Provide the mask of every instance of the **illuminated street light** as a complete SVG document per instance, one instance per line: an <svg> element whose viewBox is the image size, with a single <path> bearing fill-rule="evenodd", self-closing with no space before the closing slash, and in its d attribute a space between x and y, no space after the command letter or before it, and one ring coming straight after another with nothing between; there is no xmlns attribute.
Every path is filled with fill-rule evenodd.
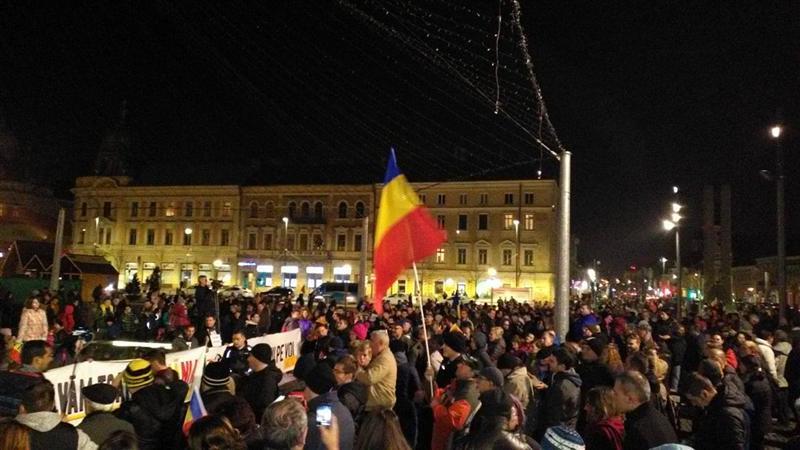
<svg viewBox="0 0 800 450"><path fill-rule="evenodd" d="M682 209L682 205L673 202L671 205L673 213L678 213Z"/></svg>
<svg viewBox="0 0 800 450"><path fill-rule="evenodd" d="M784 152L781 144L782 126L778 124L771 127L770 131L771 135L775 141L776 149L776 169L775 173L776 189L776 224L777 228L776 232L777 250L776 258L777 262L777 279L779 302L779 313L778 324L786 319L787 302L786 289L786 257L785 253L786 249L785 190L784 167Z"/></svg>
<svg viewBox="0 0 800 450"><path fill-rule="evenodd" d="M591 268L587 269L587 275L592 283L596 282L596 273L595 269Z"/></svg>
<svg viewBox="0 0 800 450"><path fill-rule="evenodd" d="M212 265L216 268L218 269L219 268L223 265L223 261L221 259L217 259L213 261Z"/></svg>
<svg viewBox="0 0 800 450"><path fill-rule="evenodd" d="M192 228L188 227L186 227L184 231L185 234L187 235L191 235L193 232Z"/></svg>
<svg viewBox="0 0 800 450"><path fill-rule="evenodd" d="M782 133L782 127L778 125L774 126L773 126L770 131L773 138L777 138L776 139L780 137Z"/></svg>
<svg viewBox="0 0 800 450"><path fill-rule="evenodd" d="M676 213L672 213L671 216L671 221L677 224L682 218L682 217L680 214Z"/></svg>
<svg viewBox="0 0 800 450"><path fill-rule="evenodd" d="M662 223L663 227L666 231L670 231L676 227L677 225L676 223L670 220L663 220Z"/></svg>

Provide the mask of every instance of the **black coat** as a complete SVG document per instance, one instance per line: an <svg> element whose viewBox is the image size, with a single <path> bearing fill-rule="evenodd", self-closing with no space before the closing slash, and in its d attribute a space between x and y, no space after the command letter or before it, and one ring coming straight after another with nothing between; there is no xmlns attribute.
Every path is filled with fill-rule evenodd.
<svg viewBox="0 0 800 450"><path fill-rule="evenodd" d="M648 450L654 447L665 444L678 442L675 432L665 415L656 410L651 401L647 401L635 409L627 413L624 424L625 432L623 444L623 448L627 450Z"/></svg>
<svg viewBox="0 0 800 450"><path fill-rule="evenodd" d="M573 370L555 373L541 403L537 425L538 429L537 436L542 436L548 427L562 425L575 429L580 408L580 392L582 384L580 376Z"/></svg>
<svg viewBox="0 0 800 450"><path fill-rule="evenodd" d="M770 432L772 425L772 390L770 384L765 375L762 371L749 376L745 383L745 392L752 402L753 406L753 412L751 418L751 428L754 439L758 435L762 436Z"/></svg>
<svg viewBox="0 0 800 450"><path fill-rule="evenodd" d="M136 432L139 442L139 447L144 450L155 450L163 448L180 448L183 404L186 393L161 384L153 384L134 393L130 400L123 402L120 408L116 413L117 417L132 424Z"/></svg>
<svg viewBox="0 0 800 450"><path fill-rule="evenodd" d="M340 401L350 412L353 419L356 424L360 423L364 410L368 394L367 386L358 381L354 381L342 385L337 388L337 394Z"/></svg>
<svg viewBox="0 0 800 450"><path fill-rule="evenodd" d="M693 447L697 450L714 450L718 449L735 450L744 450L746 446L749 426L744 408L745 402L743 394L734 390L729 391L723 388L714 398L695 423L693 427L694 435L694 443Z"/></svg>
<svg viewBox="0 0 800 450"><path fill-rule="evenodd" d="M220 410L224 407L226 403L233 401L235 397L227 388L223 387L221 388L213 388L201 393L201 397L206 410L210 414L218 414Z"/></svg>
<svg viewBox="0 0 800 450"><path fill-rule="evenodd" d="M204 317L209 314L213 315L215 314L214 293L208 286L197 286L195 290L195 308L198 313L199 320L204 320Z"/></svg>
<svg viewBox="0 0 800 450"><path fill-rule="evenodd" d="M687 342L685 336L673 335L669 341L668 344L669 349L672 356L672 365L675 366L682 365L686 354L687 348Z"/></svg>
<svg viewBox="0 0 800 450"><path fill-rule="evenodd" d="M279 396L279 390L278 386L283 374L277 367L271 365L258 372L254 372L242 380L241 385L237 390L237 395L247 400L251 407L256 418L256 423L260 423L264 410Z"/></svg>

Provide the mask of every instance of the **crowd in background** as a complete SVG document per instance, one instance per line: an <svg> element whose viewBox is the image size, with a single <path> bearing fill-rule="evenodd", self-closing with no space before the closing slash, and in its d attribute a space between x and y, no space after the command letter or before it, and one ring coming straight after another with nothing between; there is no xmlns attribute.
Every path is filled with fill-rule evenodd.
<svg viewBox="0 0 800 450"><path fill-rule="evenodd" d="M675 321L672 302L623 300L597 306L574 302L566 340L557 339L552 308L508 300L489 304L426 301L425 305L387 304L381 316L365 301L350 309L314 299L266 297L218 299L202 278L192 296L153 294L138 303L100 291L95 298L85 302L74 293L35 292L19 312L3 302L1 322L4 338L0 376L0 415L15 418L0 423L0 448L42 448L45 443L62 442L50 448L337 449L649 449L677 443L697 449L761 449L771 429L798 423L796 403L800 397L800 319L791 308L789 321L779 324L774 309L767 305L741 305L734 311L724 311L721 306L690 304L683 320ZM85 330L97 339L130 339L171 343L174 350L229 344L219 360L207 362L199 390L208 415L194 422L184 435L181 430L188 406L188 387L166 363L163 351L153 350L132 361L112 384L83 386L82 395L88 415L77 428L64 423L54 409L54 387L40 375L49 368L84 358L79 330ZM298 360L289 383L276 365L268 344L247 345L248 338L300 328L303 339ZM122 397L121 407L113 410L116 398ZM318 423L328 411L331 422Z"/></svg>

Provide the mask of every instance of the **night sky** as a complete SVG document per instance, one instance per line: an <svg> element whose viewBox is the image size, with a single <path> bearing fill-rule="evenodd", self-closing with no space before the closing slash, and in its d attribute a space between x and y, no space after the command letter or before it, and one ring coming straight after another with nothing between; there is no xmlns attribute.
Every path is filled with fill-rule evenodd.
<svg viewBox="0 0 800 450"><path fill-rule="evenodd" d="M758 169L774 169L774 145L767 127L781 117L785 125L789 254L800 254L800 182L797 169L800 165L800 78L800 3L784 1L710 2L683 3L522 1L522 26L552 127L543 116L514 24L511 0L501 0L500 38L496 41L498 2L449 0L341 0L337 1L273 0L266 2L46 2L39 6L7 1L0 6L0 110L26 152L17 158L17 172L67 197L76 177L90 174L101 139L118 121L123 100L127 101L127 124L135 145L127 158L128 172L140 183L174 184L366 183L381 181L389 146L396 145L400 165L412 181L533 178L541 167L545 178L557 177L558 165L534 140L558 150L558 140L573 153L573 230L580 239L580 260L600 259L606 268L620 269L630 264L651 265L662 255L672 258L672 236L660 230L660 219L667 214L672 184L680 185L687 216L685 248L690 257L699 247L702 186L707 183L730 183L733 188L734 259L747 264L752 257L774 254L774 186L761 178ZM498 79L500 110L495 114Z"/></svg>

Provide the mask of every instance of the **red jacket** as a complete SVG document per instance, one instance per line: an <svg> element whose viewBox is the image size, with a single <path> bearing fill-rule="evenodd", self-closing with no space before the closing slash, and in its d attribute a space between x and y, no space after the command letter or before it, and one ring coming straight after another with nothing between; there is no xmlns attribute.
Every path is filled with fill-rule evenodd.
<svg viewBox="0 0 800 450"><path fill-rule="evenodd" d="M61 322L64 329L67 333L71 333L74 329L75 325L74 314L74 306L71 304L67 304L64 308L59 316Z"/></svg>
<svg viewBox="0 0 800 450"><path fill-rule="evenodd" d="M467 400L446 400L450 396L450 392L444 389L437 389L435 399L442 403L437 404L432 407L434 422L431 450L446 450L449 437L455 431L463 429L471 413L471 406Z"/></svg>

